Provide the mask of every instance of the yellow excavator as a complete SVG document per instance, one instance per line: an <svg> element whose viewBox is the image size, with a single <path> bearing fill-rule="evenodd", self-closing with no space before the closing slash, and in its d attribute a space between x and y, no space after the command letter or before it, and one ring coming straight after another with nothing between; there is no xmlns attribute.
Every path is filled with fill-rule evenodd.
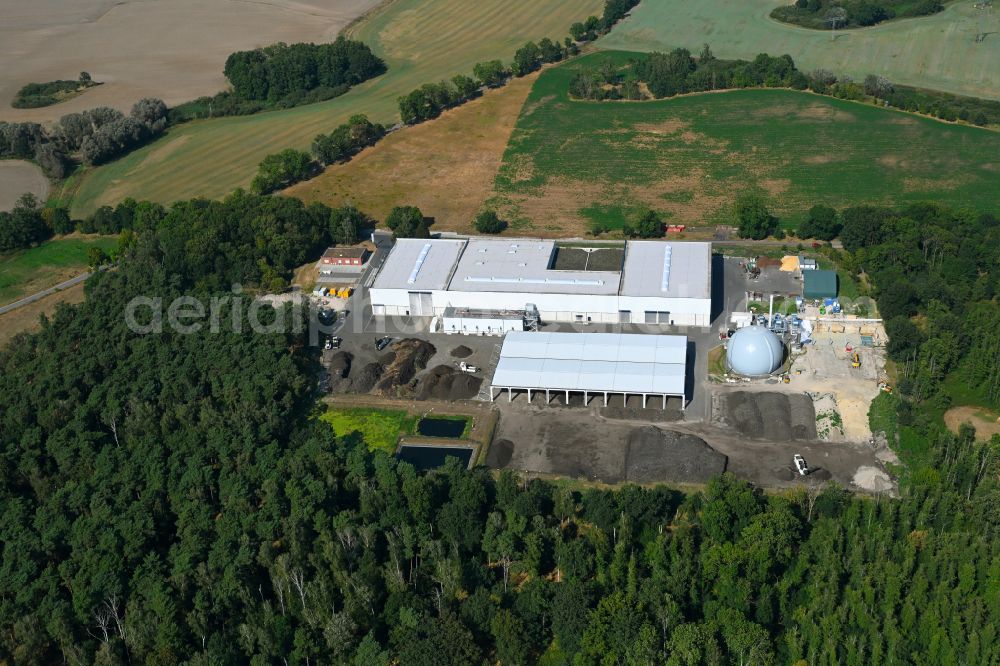
<svg viewBox="0 0 1000 666"><path fill-rule="evenodd" d="M859 355L857 352L853 352L852 357L851 368L859 368L861 364Z"/></svg>

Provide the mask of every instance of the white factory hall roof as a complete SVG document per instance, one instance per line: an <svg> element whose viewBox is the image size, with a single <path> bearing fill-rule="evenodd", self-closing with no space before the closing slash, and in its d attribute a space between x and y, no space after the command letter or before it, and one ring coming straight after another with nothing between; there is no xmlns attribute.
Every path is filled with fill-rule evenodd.
<svg viewBox="0 0 1000 666"><path fill-rule="evenodd" d="M436 239L411 239L397 239L371 288L380 289L402 289L413 291L445 290L456 265L466 244L466 240Z"/></svg>
<svg viewBox="0 0 1000 666"><path fill-rule="evenodd" d="M512 332L505 337L492 383L495 388L538 389L668 395L684 395L687 346L687 336L602 333Z"/></svg>
<svg viewBox="0 0 1000 666"><path fill-rule="evenodd" d="M697 242L629 241L626 246L621 291L622 296L711 299L710 281L711 277L711 242Z"/></svg>
<svg viewBox="0 0 1000 666"><path fill-rule="evenodd" d="M450 291L483 292L545 293L600 295L614 295L619 292L620 272L551 270L550 266L555 249L555 242L550 240L508 239L484 239L474 238L469 240L449 286Z"/></svg>

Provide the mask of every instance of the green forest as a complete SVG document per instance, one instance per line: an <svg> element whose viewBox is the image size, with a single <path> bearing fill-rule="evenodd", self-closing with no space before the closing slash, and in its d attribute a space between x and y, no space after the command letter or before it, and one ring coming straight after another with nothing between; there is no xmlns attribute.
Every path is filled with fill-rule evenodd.
<svg viewBox="0 0 1000 666"><path fill-rule="evenodd" d="M923 454L906 458L899 498L856 496L836 486L769 494L727 474L698 491L628 485L611 490L450 466L425 474L367 447L359 435L336 437L316 404L317 351L297 329L251 334L244 309L223 304L223 331L138 335L127 328L122 312L132 297L229 296L236 280L249 289L282 279L359 214L239 192L223 202L188 201L165 208L142 202L104 216L124 228L118 265L88 280L86 302L61 308L38 333L21 335L0 354L0 661L18 664L609 664L994 664L1000 662L1000 438L980 443L968 427L955 436L923 414L947 397L945 374L989 362L970 340L943 370L937 360L950 326L962 333L970 309L996 318L998 223L994 217L925 207L843 213L844 257L869 280L883 310L908 319L917 330L892 355L914 366L911 382L894 400L888 417ZM988 395L992 369L967 380Z"/></svg>

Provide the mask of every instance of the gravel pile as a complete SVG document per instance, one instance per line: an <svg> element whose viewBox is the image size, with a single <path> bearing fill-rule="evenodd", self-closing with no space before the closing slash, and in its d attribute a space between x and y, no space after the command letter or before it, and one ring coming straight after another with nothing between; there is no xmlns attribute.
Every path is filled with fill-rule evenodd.
<svg viewBox="0 0 1000 666"><path fill-rule="evenodd" d="M884 472L876 467L868 466L859 467L853 478L853 483L860 488L872 492L884 492L893 490L894 485L890 477Z"/></svg>
<svg viewBox="0 0 1000 666"><path fill-rule="evenodd" d="M510 462L513 454L514 446L510 440L504 439L500 439L495 441L491 444L486 457L486 465L492 468L497 469L506 467Z"/></svg>
<svg viewBox="0 0 1000 666"><path fill-rule="evenodd" d="M368 393L375 387L384 373L385 369L381 364L374 362L367 364L354 373L351 379L351 391L358 393Z"/></svg>
<svg viewBox="0 0 1000 666"><path fill-rule="evenodd" d="M628 438L625 456L625 477L628 481L643 483L662 481L683 482L704 482L724 472L727 464L727 457L716 451L699 437L650 426L633 429Z"/></svg>
<svg viewBox="0 0 1000 666"><path fill-rule="evenodd" d="M462 400L474 398L479 392L483 380L470 374L459 372L447 365L438 365L431 369L422 379L419 384L416 395L417 400L436 399L434 400Z"/></svg>
<svg viewBox="0 0 1000 666"><path fill-rule="evenodd" d="M353 355L346 351L342 351L335 354L331 359L329 365L329 372L332 378L343 379L348 377L353 359Z"/></svg>
<svg viewBox="0 0 1000 666"><path fill-rule="evenodd" d="M419 371L424 369L428 360L435 354L436 350L434 346L425 341L417 339L405 339L393 345L392 360L385 366L385 370L374 387L374 393L384 395L397 395L397 388L408 385L414 378ZM389 358L387 353L383 358Z"/></svg>
<svg viewBox="0 0 1000 666"><path fill-rule="evenodd" d="M463 359L467 358L473 354L473 350L466 346L461 345L451 350L450 355L454 358Z"/></svg>
<svg viewBox="0 0 1000 666"><path fill-rule="evenodd" d="M725 393L720 396L722 421L747 437L774 440L791 440L808 441L817 439L815 408L811 397L804 394L790 394L771 392L757 392L738 391Z"/></svg>

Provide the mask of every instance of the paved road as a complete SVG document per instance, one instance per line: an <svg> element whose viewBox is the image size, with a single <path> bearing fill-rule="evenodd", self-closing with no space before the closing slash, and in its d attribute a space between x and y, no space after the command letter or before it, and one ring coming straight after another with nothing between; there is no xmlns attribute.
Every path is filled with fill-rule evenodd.
<svg viewBox="0 0 1000 666"><path fill-rule="evenodd" d="M38 292L14 302L0 307L0 315L5 314L20 307L27 305L59 291L66 289L82 282L92 275L88 272L60 283L54 286Z"/></svg>

